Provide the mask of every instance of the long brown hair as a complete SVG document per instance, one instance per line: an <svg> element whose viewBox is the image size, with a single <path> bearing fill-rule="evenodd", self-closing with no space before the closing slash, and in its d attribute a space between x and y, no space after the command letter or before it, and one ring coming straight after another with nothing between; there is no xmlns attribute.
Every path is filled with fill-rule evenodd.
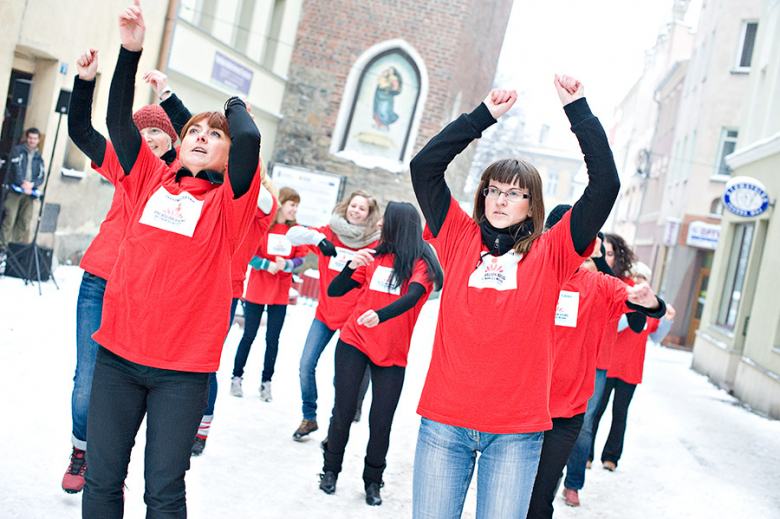
<svg viewBox="0 0 780 519"><path fill-rule="evenodd" d="M521 237L515 244L514 249L517 254L527 254L534 241L543 233L545 212L541 177L535 167L521 159L504 159L492 163L483 172L475 197L473 215L474 220L480 225L485 219L485 197L482 192L488 187L491 180L502 183L513 184L522 189L527 189L531 197L530 202L531 221L534 230L528 235Z"/></svg>
<svg viewBox="0 0 780 519"><path fill-rule="evenodd" d="M631 249L623 238L617 234L605 233L604 236L606 241L610 243L612 247L614 255L614 261L612 269L614 273L618 278L625 279L631 277L630 271L637 258Z"/></svg>
<svg viewBox="0 0 780 519"><path fill-rule="evenodd" d="M378 231L376 226L382 215L377 200L365 191L358 189L350 194L346 199L336 205L332 212L347 220L347 209L352 200L357 196L361 196L367 200L369 208L369 213L364 223L367 227L362 236L366 238Z"/></svg>
<svg viewBox="0 0 780 519"><path fill-rule="evenodd" d="M284 203L288 201L292 201L296 203L300 203L300 196L298 192L291 188L286 186L279 189L278 208L273 221L270 227L272 229L276 224L276 219L280 212ZM296 220L289 220L284 223L290 226L293 226L297 224Z"/></svg>

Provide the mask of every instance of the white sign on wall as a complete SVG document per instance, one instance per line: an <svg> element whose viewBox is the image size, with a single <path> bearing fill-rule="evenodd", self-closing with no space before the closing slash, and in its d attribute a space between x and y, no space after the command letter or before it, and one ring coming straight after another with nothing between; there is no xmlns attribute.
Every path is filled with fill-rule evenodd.
<svg viewBox="0 0 780 519"><path fill-rule="evenodd" d="M677 244L679 238L680 230L683 222L679 219L671 217L667 219L663 235L663 245L668 246L673 246Z"/></svg>
<svg viewBox="0 0 780 519"><path fill-rule="evenodd" d="M702 248L710 250L716 250L720 232L720 226L700 221L694 221L689 224L686 244L693 247Z"/></svg>
<svg viewBox="0 0 780 519"><path fill-rule="evenodd" d="M272 178L278 188L289 187L296 190L301 198L296 219L300 224L312 227L324 226L330 222L332 210L338 201L342 186L343 178L335 175L282 164L274 164Z"/></svg>

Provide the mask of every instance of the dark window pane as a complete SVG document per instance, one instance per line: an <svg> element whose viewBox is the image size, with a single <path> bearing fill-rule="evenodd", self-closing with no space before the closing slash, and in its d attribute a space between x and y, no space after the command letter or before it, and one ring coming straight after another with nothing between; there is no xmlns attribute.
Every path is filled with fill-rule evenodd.
<svg viewBox="0 0 780 519"><path fill-rule="evenodd" d="M746 27L745 34L739 66L742 67L750 67L758 23L748 23Z"/></svg>

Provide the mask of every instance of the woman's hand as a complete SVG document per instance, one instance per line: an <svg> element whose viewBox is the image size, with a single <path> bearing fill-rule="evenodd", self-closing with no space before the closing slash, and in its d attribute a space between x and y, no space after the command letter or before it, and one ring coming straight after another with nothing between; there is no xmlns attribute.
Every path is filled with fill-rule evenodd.
<svg viewBox="0 0 780 519"><path fill-rule="evenodd" d="M632 287L628 285L627 289L628 297L628 302L647 308L651 310L656 310L660 308L660 304L650 286L646 283L641 283Z"/></svg>
<svg viewBox="0 0 780 519"><path fill-rule="evenodd" d="M377 314L374 310L368 310L357 319L357 324L365 326L369 328L376 327L379 323L379 318Z"/></svg>
<svg viewBox="0 0 780 519"><path fill-rule="evenodd" d="M97 57L98 50L90 48L80 57L78 59L76 63L79 78L86 81L92 81L95 77L98 64Z"/></svg>
<svg viewBox="0 0 780 519"><path fill-rule="evenodd" d="M167 75L158 70L153 70L146 73L143 78L153 89L158 97L159 98L160 94L168 85L168 79ZM165 98L169 97L171 95L169 92Z"/></svg>
<svg viewBox="0 0 780 519"><path fill-rule="evenodd" d="M674 320L676 313L676 311L672 305L667 303L666 308L666 312L664 316L664 318L670 321Z"/></svg>
<svg viewBox="0 0 780 519"><path fill-rule="evenodd" d="M560 99L564 106L584 97L584 87L577 79L565 75L561 76L555 75L554 83Z"/></svg>
<svg viewBox="0 0 780 519"><path fill-rule="evenodd" d="M356 252L352 260L350 261L349 266L353 270L359 268L357 267L365 266L371 263L374 259L372 255L375 251L374 249L361 249Z"/></svg>
<svg viewBox="0 0 780 519"><path fill-rule="evenodd" d="M129 51L138 52L142 50L143 42L145 34L145 26L140 6L139 0L134 0L134 5L125 9L119 16L119 23L120 37L123 47Z"/></svg>
<svg viewBox="0 0 780 519"><path fill-rule="evenodd" d="M512 107L517 99L517 92L514 90L493 89L483 101L490 112L494 119L498 120L502 116Z"/></svg>
<svg viewBox="0 0 780 519"><path fill-rule="evenodd" d="M273 262L269 262L267 269L269 273L273 274L277 274L278 272L283 271L286 265L286 261L285 259L277 256Z"/></svg>

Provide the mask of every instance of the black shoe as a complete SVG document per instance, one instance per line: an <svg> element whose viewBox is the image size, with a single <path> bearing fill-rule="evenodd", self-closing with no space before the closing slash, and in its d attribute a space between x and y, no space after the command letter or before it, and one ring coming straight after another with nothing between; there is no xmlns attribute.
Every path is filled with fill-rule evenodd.
<svg viewBox="0 0 780 519"><path fill-rule="evenodd" d="M367 505L372 506L378 506L382 504L382 501L380 493L380 484L373 482L367 486L365 490L366 496L366 501Z"/></svg>
<svg viewBox="0 0 780 519"><path fill-rule="evenodd" d="M206 440L205 438L201 438L196 436L191 450L191 456L200 456L205 448Z"/></svg>
<svg viewBox="0 0 780 519"><path fill-rule="evenodd" d="M337 474L331 471L327 471L323 474L320 474L320 481L319 488L327 494L333 494L336 489Z"/></svg>

